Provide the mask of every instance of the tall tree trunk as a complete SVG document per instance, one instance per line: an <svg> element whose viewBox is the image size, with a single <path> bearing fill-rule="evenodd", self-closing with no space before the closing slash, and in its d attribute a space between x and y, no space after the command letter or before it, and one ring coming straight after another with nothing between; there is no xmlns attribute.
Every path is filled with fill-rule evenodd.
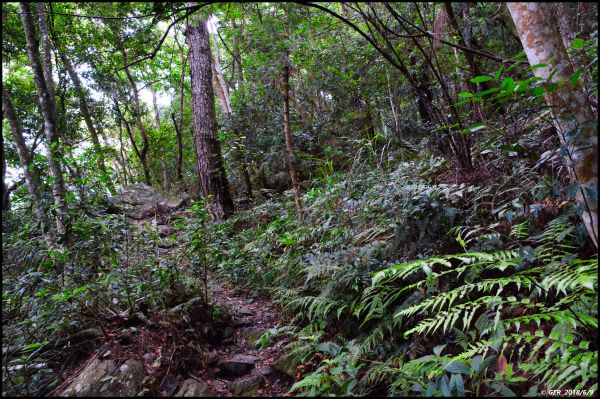
<svg viewBox="0 0 600 399"><path fill-rule="evenodd" d="M553 108L553 120L561 139L567 149L567 162L573 169L579 188L576 198L584 210L582 217L590 237L597 249L598 224L597 220L598 172L598 156L597 151L598 139L596 119L589 101L582 91L580 83L574 88L569 84L573 69L555 20L549 3L519 2L507 4L526 54L531 65L545 64L549 66L533 69L534 74L547 81L552 70L556 71L552 78L552 83L558 83L556 89L545 94L546 102Z"/></svg>
<svg viewBox="0 0 600 399"><path fill-rule="evenodd" d="M66 52L57 44L60 57L75 87L75 89L79 99L80 109L86 125L89 131L94 150L98 157L98 166L101 171L107 174L104 155L101 144L100 145L99 135L93 123L90 110L87 101L84 89L78 76ZM114 193L114 187L109 179L109 190Z"/></svg>
<svg viewBox="0 0 600 399"><path fill-rule="evenodd" d="M222 112L225 114L231 114L232 110L225 80L222 74L222 70L220 64L220 53L216 34L211 34L212 38L212 42L214 49L214 53L211 51L211 61L213 86L221 107Z"/></svg>
<svg viewBox="0 0 600 399"><path fill-rule="evenodd" d="M42 198L39 187L39 180L37 175L35 169L30 169L30 165L32 161L30 153L26 146L26 144L20 124L9 94L2 86L2 98L3 110L9 123L13 139L16 145L20 163L25 177L25 182L30 196L33 201L33 206L35 217L40 225L44 239L48 248L53 248L55 244L49 231L49 225L43 207Z"/></svg>
<svg viewBox="0 0 600 399"><path fill-rule="evenodd" d="M226 84L221 71L219 57L219 50L216 35L212 34L212 41L215 52L212 60L214 61L212 65L213 78L212 83L220 105L221 111L224 115L231 115L233 112L231 106ZM242 189L246 197L251 198L252 194L250 179L247 169L247 165L244 161L240 146L236 146L233 151L233 156L240 178Z"/></svg>
<svg viewBox="0 0 600 399"><path fill-rule="evenodd" d="M2 198L2 211L10 211L10 194L9 194L5 179L6 173L6 162L4 148L4 136L0 133L0 156L1 176L2 182L1 180Z"/></svg>
<svg viewBox="0 0 600 399"><path fill-rule="evenodd" d="M147 155L149 147L148 135L142 120L142 109L138 93L137 85L128 67L125 67L124 70L132 88L134 101L133 105L134 109L134 116L138 130L142 139L142 147L138 154L143 167L146 184L152 185L151 178L151 174L148 165ZM124 45L118 32L114 26L110 26L115 37L115 41L123 56L123 61L126 66L128 62L128 59Z"/></svg>
<svg viewBox="0 0 600 399"><path fill-rule="evenodd" d="M217 138L217 130L213 88L212 83L211 53L209 35L206 25L206 21L195 15L188 24L186 34L189 50L189 60L191 79L195 150L197 155L197 165L200 193L203 197L209 197L209 211L213 219L220 220L227 218L235 211L221 153L220 144ZM196 3L186 3L187 6L192 6Z"/></svg>
<svg viewBox="0 0 600 399"><path fill-rule="evenodd" d="M65 198L64 182L61 169L60 158L59 138L56 129L56 109L54 93L54 85L52 73L50 41L46 24L44 8L45 3L38 3L38 20L43 48L43 67L40 58L39 45L35 33L35 27L29 3L20 2L20 7L22 24L24 29L27 52L33 72L34 79L44 122L44 127L48 156L48 167L50 176L52 180L52 189L54 201L56 208L56 223L58 234L66 238L67 231L65 225L68 210Z"/></svg>
<svg viewBox="0 0 600 399"><path fill-rule="evenodd" d="M243 75L243 70L241 60L241 56L239 46L238 33L237 31L238 27L234 19L230 22L232 22L232 29L236 32L233 37L233 61L235 66L238 88L241 88L244 80Z"/></svg>
<svg viewBox="0 0 600 399"><path fill-rule="evenodd" d="M296 160L293 147L293 138L291 133L290 122L289 93L290 63L288 52L286 51L284 61L285 63L283 71L283 100L284 122L284 130L288 160L292 185L296 206L299 211L303 209L301 199L297 175Z"/></svg>
<svg viewBox="0 0 600 399"><path fill-rule="evenodd" d="M177 180L182 183L183 180L182 172L183 158L183 118L184 108L185 86L185 74L187 66L187 57L185 56L183 47L177 39L177 35L176 34L175 39L180 51L180 56L182 67L180 86L179 125L178 124L173 113L171 115L176 130L178 146L177 171Z"/></svg>

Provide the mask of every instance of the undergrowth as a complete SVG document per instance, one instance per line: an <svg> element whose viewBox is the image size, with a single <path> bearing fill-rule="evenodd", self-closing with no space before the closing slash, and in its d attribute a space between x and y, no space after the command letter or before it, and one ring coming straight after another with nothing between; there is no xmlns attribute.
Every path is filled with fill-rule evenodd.
<svg viewBox="0 0 600 399"><path fill-rule="evenodd" d="M268 201L213 228L211 269L232 280L272 296L281 306L297 338L288 346L300 365L292 391L295 395L360 395L369 394L444 396L487 395L536 395L543 390L565 388L592 390L597 389L597 261L586 252L583 228L578 222L577 209L546 175L534 172L546 161L515 163L511 177L499 177L484 185L434 182L446 165L432 156L407 160L389 168L370 168L367 162L353 170L329 174L316 180L304 196L305 210L297 214L289 191L281 201Z"/></svg>

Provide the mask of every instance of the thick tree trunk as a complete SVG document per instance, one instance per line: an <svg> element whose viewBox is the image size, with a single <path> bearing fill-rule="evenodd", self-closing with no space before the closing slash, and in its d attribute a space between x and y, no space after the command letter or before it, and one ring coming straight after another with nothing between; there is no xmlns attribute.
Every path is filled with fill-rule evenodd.
<svg viewBox="0 0 600 399"><path fill-rule="evenodd" d="M284 129L290 174L295 201L297 209L300 211L303 209L302 205L297 175L296 160L293 147L293 138L291 133L290 122L289 95L290 61L286 50L285 63L283 73L283 100L284 122Z"/></svg>
<svg viewBox="0 0 600 399"><path fill-rule="evenodd" d="M212 83L211 52L208 32L205 21L195 15L187 27L186 35L189 48L189 58L192 94L192 107L194 127L194 138L197 157L197 165L200 193L203 197L209 197L209 211L214 220L221 220L227 218L235 211L226 175L219 142L217 138L217 130L213 88ZM190 7L196 3L185 3Z"/></svg>
<svg viewBox="0 0 600 399"><path fill-rule="evenodd" d="M44 3L38 3L38 19L44 52L43 67L40 58L39 46L35 34L35 28L31 11L30 4L20 2L21 17L24 30L27 50L32 69L43 118L48 156L48 167L50 176L52 180L52 189L54 201L56 208L56 223L58 234L62 236L66 236L65 222L68 210L65 198L65 191L60 162L60 153L58 135L56 129L56 110L50 53L50 41L45 19L46 15L43 11Z"/></svg>
<svg viewBox="0 0 600 399"><path fill-rule="evenodd" d="M555 71L551 81L558 84L556 89L545 94L546 102L552 107L555 126L568 151L567 162L573 169L579 188L576 200L585 209L582 217L588 232L597 249L598 238L597 206L598 186L597 167L598 157L597 151L598 139L596 119L589 101L582 91L580 82L574 89L570 83L570 78L573 74L573 69L555 20L549 3L520 2L507 4L515 24L530 65L545 64L549 66L533 69L534 74L547 81L551 71Z"/></svg>
<svg viewBox="0 0 600 399"><path fill-rule="evenodd" d="M49 232L48 223L42 204L42 199L40 190L38 177L34 169L30 169L30 165L32 161L30 153L27 148L21 127L15 110L8 92L2 86L2 98L3 110L9 123L14 143L16 144L18 155L25 178L25 182L30 196L33 202L33 206L35 217L40 225L42 230L43 235L48 248L53 248L55 244Z"/></svg>

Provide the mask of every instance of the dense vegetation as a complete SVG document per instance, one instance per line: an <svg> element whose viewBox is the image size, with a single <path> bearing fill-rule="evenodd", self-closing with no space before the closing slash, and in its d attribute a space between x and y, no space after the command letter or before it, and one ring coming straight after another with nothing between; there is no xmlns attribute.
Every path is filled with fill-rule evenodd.
<svg viewBox="0 0 600 399"><path fill-rule="evenodd" d="M277 303L283 321L256 340L259 346L286 336L286 353L298 366L289 392L301 396L415 395L420 396L533 396L558 389L597 393L598 348L597 179L597 4L588 3L59 3L3 3L2 248L3 396L49 395L98 348L86 341L110 343L121 328L161 315L193 298L207 299L207 279L224 279ZM166 216L175 228L164 234L157 227L158 208L136 222L116 208L112 199L133 183L147 183L167 196L183 198L187 208ZM205 343L182 327L167 371L196 372L184 361ZM158 394L149 381L145 394ZM98 328L102 336L86 337Z"/></svg>

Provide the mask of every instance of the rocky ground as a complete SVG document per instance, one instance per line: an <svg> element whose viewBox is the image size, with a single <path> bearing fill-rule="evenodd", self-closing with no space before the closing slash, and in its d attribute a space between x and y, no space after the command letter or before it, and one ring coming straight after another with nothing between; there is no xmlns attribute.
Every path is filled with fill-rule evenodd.
<svg viewBox="0 0 600 399"><path fill-rule="evenodd" d="M201 298L192 298L167 311L146 315L139 313L127 316L118 331L110 331L102 335L100 348L68 375L53 394L63 396L164 396L187 397L240 396L284 396L292 384L296 366L283 351L287 336L278 333L279 312L276 306L267 300L212 277L209 280L209 304L205 304ZM170 221L180 214L185 199L166 199L149 186L137 184L125 188L122 194L111 199L113 211L126 214L134 227L153 215L156 224L156 213L163 213L156 227L160 236L165 236L173 230ZM168 245L167 251L177 251L177 245Z"/></svg>

